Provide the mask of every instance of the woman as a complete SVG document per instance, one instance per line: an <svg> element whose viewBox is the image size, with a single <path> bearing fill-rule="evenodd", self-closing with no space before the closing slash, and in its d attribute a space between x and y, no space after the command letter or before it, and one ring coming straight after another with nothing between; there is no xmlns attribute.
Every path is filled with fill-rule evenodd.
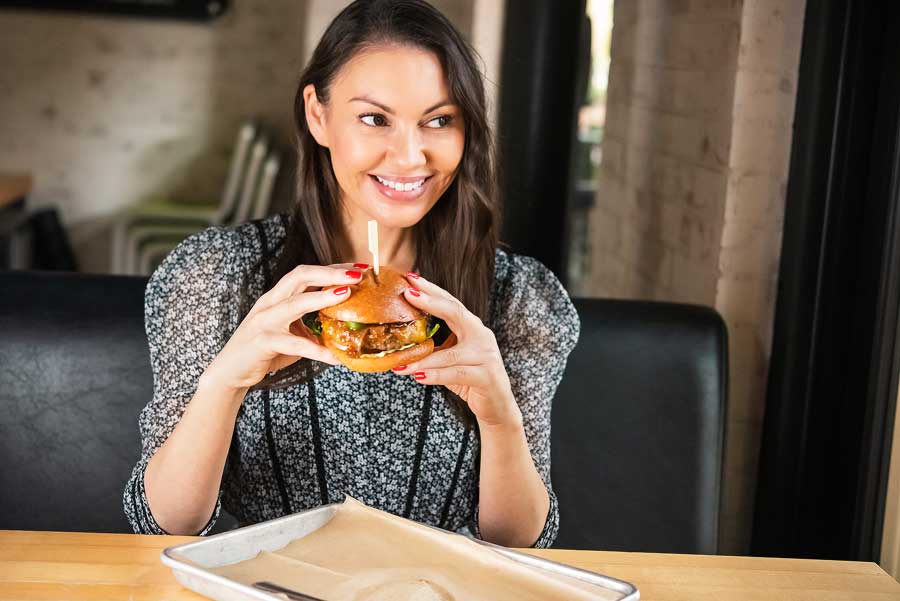
<svg viewBox="0 0 900 601"><path fill-rule="evenodd" d="M300 81L294 105L299 147L298 192L294 212L231 228L211 228L182 242L155 272L146 288L145 313L154 377L154 397L139 416L144 450L124 493L125 510L136 533L207 534L223 506L244 526L351 496L386 511L509 546L550 546L558 528L558 506L550 483L550 403L579 330L577 315L558 280L537 261L499 251L494 161L482 80L471 49L444 16L422 0L358 0L341 12L327 29ZM367 221L380 222L381 262L409 273L408 302L445 321L455 336L429 357L387 373L361 375L339 365L328 350L290 326L301 316L345 300L367 266Z"/></svg>

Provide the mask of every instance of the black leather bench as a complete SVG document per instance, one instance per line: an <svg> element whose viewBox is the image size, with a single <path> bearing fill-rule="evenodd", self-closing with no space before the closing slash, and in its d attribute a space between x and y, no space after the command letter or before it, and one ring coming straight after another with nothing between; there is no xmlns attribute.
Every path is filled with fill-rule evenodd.
<svg viewBox="0 0 900 601"><path fill-rule="evenodd" d="M582 338L572 355L553 407L553 483L560 499L562 518L557 547L672 552L716 553L727 375L726 332L721 318L712 310L695 306L631 301L577 299L575 303L582 318ZM0 529L130 532L121 504L122 489L141 451L136 417L153 392L143 320L143 294L146 278L45 272L1 272L0 283Z"/></svg>

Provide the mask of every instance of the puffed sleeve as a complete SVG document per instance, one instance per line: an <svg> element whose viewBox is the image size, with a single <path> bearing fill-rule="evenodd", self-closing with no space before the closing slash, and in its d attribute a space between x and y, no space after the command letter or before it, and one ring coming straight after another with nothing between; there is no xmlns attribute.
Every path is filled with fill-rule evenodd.
<svg viewBox="0 0 900 601"><path fill-rule="evenodd" d="M580 329L579 318L567 292L553 273L537 260L529 257L501 254L498 258L498 280L495 301L497 305L495 322L491 324L509 376L513 393L521 409L525 433L536 468L548 491L550 506L543 530L531 547L548 548L555 540L559 526L559 510L558 501L552 487L550 469L551 411L552 401L563 374L568 356L578 340Z"/></svg>
<svg viewBox="0 0 900 601"><path fill-rule="evenodd" d="M173 250L151 276L145 291L145 327L148 340L153 378L153 397L141 412L138 420L142 441L142 454L124 490L123 500L125 513L134 531L141 534L167 534L157 523L150 510L144 487L144 475L149 460L175 428L194 394L200 376L227 341L226 322L231 301L228 282L232 279L230 258L235 242L232 231L219 227L207 229L184 240ZM200 535L207 534L214 524L221 510L221 490L215 509Z"/></svg>

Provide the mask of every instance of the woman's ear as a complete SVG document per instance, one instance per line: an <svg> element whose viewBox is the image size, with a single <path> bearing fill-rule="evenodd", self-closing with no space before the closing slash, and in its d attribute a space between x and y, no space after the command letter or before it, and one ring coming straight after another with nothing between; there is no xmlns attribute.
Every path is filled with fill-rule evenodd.
<svg viewBox="0 0 900 601"><path fill-rule="evenodd" d="M326 112L325 108L318 100L313 84L307 84L303 91L306 121L310 132L319 145L328 148L328 140L326 122Z"/></svg>

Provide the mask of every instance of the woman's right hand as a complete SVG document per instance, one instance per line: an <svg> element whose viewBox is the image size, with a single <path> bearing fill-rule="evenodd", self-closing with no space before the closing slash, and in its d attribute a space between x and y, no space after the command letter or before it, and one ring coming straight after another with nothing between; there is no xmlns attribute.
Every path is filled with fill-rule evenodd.
<svg viewBox="0 0 900 601"><path fill-rule="evenodd" d="M359 282L363 271L369 265L361 264L340 264L327 266L301 265L285 275L274 287L259 298L223 348L203 373L204 380L234 390L247 389L260 381L269 373L290 365L303 357L331 364L338 363L330 351L319 343L305 328L292 325L305 314L342 302L351 296L350 286ZM308 288L339 286L328 290L307 291Z"/></svg>

